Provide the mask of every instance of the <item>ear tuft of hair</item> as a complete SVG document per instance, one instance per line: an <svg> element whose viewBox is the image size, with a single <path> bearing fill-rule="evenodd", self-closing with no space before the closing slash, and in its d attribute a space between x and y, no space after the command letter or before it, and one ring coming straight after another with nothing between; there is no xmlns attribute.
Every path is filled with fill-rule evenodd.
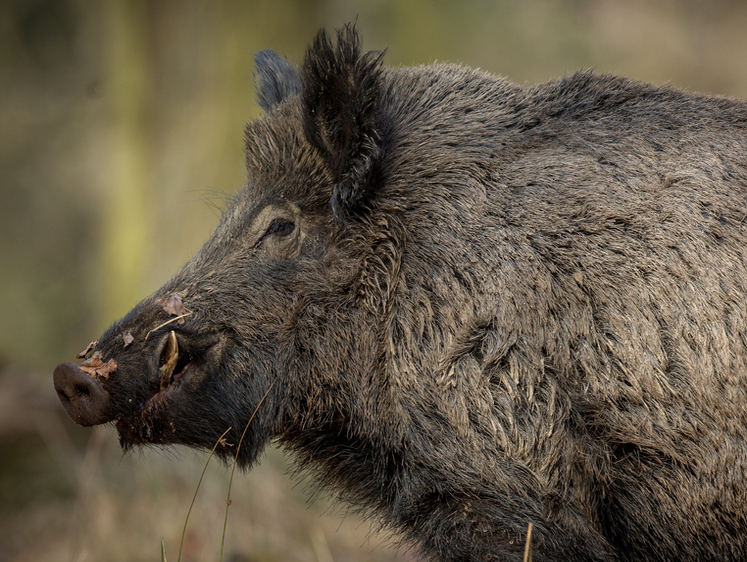
<svg viewBox="0 0 747 562"><path fill-rule="evenodd" d="M326 163L335 183L330 203L338 221L344 222L364 206L373 193L377 165L382 155L381 140L377 125L377 109L380 96L383 52L361 53L359 36L351 24L337 31L336 43L332 42L324 30L320 31L306 54L301 70L302 89L301 96L304 112L304 131L309 142L320 152Z"/></svg>
<svg viewBox="0 0 747 562"><path fill-rule="evenodd" d="M255 55L256 70L254 74L257 96L257 102L264 111L269 112L271 108L291 96L299 94L301 90L301 82L298 70L287 61L271 50L262 50Z"/></svg>

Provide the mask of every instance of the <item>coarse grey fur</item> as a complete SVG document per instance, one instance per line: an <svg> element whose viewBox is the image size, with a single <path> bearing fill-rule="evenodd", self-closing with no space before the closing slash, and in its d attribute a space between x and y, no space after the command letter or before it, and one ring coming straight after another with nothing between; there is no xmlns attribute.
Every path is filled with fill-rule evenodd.
<svg viewBox="0 0 747 562"><path fill-rule="evenodd" d="M255 57L257 68L255 79L257 91L257 101L259 106L266 111L271 107L288 97L296 95L300 92L300 83L296 69L292 65L272 51L268 50L262 50Z"/></svg>
<svg viewBox="0 0 747 562"><path fill-rule="evenodd" d="M445 64L406 68L382 68L380 53L361 54L357 34L347 26L334 41L320 33L298 72L273 53L258 57L259 98L267 114L246 126L248 181L203 249L175 278L108 330L95 348L102 361L116 359L116 370L106 376L84 375L76 365L62 364L54 375L66 408L84 424L115 420L123 445L176 442L209 449L228 426L233 427L219 453L230 459L253 411L260 405L238 455L246 467L256 460L268 440L279 440L321 484L414 543L428 560L521 561L527 525L533 523L533 560L742 560L747 558L747 112L745 102L649 85L585 71L527 89L481 71ZM103 390L108 401L84 407L66 389L68 379ZM165 342L173 329L181 349L173 381L158 382L170 357ZM160 328L173 315L159 300L178 293L191 315Z"/></svg>

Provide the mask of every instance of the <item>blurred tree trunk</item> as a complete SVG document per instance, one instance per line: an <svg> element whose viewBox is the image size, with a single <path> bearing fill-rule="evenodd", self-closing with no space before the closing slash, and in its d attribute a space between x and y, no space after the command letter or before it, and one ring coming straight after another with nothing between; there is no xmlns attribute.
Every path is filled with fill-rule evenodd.
<svg viewBox="0 0 747 562"><path fill-rule="evenodd" d="M125 312L143 297L144 273L152 255L152 207L153 191L151 102L152 98L152 77L149 54L150 37L147 4L146 0L106 0L105 77L105 96L108 104L109 124L109 167L105 192L105 203L99 217L101 222L99 302L97 308L104 323L108 323Z"/></svg>

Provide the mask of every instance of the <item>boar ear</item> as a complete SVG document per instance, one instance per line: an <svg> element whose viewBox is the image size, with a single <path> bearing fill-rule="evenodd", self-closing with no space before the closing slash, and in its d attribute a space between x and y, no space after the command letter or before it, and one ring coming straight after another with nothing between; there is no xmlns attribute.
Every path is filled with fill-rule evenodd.
<svg viewBox="0 0 747 562"><path fill-rule="evenodd" d="M301 89L300 77L296 68L273 51L269 50L262 50L255 56L256 70L254 74L257 94L257 101L261 108L267 112L275 105L290 96L298 94Z"/></svg>
<svg viewBox="0 0 747 562"><path fill-rule="evenodd" d="M372 52L361 54L359 37L352 26L346 26L337 32L337 42L334 46L325 32L320 32L307 52L301 71L305 134L309 142L319 150L332 175L335 185L330 203L336 218L343 222L357 209L361 208L371 194L374 177L381 156L380 139L376 124L377 107L380 94L382 53Z"/></svg>

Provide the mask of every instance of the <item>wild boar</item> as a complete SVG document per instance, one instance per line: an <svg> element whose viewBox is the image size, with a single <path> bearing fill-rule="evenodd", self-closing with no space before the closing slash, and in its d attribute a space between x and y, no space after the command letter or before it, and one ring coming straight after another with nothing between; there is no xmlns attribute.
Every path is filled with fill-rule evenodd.
<svg viewBox="0 0 747 562"><path fill-rule="evenodd" d="M82 366L64 362L54 370L55 386L69 415L82 426L115 422L123 448L152 443L209 448L231 427L218 453L231 459L255 410L237 457L242 466L251 466L270 439L280 442L318 482L417 545L425 559L449 561L521 560L528 523L533 524L533 560L747 560L747 103L587 72L526 88L487 73L449 64L385 69L380 52L362 52L357 31L347 26L332 36L320 31L298 69L269 50L257 55L257 89L264 115L246 126L247 184L228 207L211 238L181 272L105 332Z"/></svg>

